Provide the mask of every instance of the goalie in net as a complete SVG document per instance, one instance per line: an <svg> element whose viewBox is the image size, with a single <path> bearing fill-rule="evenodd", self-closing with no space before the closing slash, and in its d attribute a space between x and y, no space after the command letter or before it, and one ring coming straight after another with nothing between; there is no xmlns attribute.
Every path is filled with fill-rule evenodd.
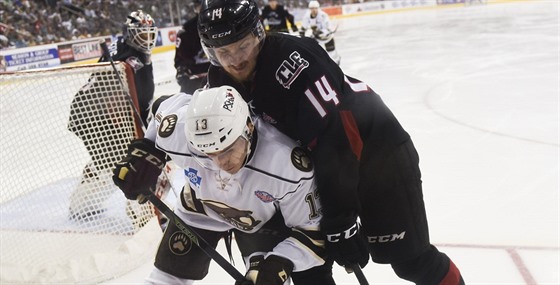
<svg viewBox="0 0 560 285"><path fill-rule="evenodd" d="M135 98L116 86L124 88L120 83L126 81L123 75L94 73L86 84L77 93L72 101L68 125L68 129L81 139L91 158L90 162L84 167L80 184L70 197L70 218L74 220L89 220L105 211L104 203L115 190L110 177L111 170L120 157L126 153L126 148L122 145L123 133L134 132L135 123L133 118L130 114L131 106L125 106L119 105L112 101L115 96L131 96L129 102ZM109 46L110 58L104 54L98 62L120 61L126 63L133 71L134 76L129 81L129 87L137 97L137 108L142 125L147 125L148 109L153 98L155 86L153 78L153 68L151 62L151 52L155 45L157 29L151 16L139 10L129 14L123 28L123 37ZM141 133L136 132L136 136L141 137ZM116 76L121 76L121 81Z"/></svg>

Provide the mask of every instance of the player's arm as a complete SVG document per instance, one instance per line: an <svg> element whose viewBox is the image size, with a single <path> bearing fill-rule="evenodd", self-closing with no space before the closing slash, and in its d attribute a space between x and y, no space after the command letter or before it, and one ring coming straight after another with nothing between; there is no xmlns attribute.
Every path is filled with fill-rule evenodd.
<svg viewBox="0 0 560 285"><path fill-rule="evenodd" d="M168 115L172 114L190 102L190 96L184 93L180 93L160 103L158 110L154 119L150 121L143 139L133 140L128 147L126 156L117 163L113 172L113 181L123 192L128 199L135 200L141 194L149 194L148 190L152 190L166 162L166 153L156 147L155 143L158 139L158 131L162 123L162 119Z"/></svg>
<svg viewBox="0 0 560 285"><path fill-rule="evenodd" d="M294 271L302 271L323 264L324 249L322 245L325 241L320 231L319 224L321 217L321 205L316 188L312 166L309 156L302 148L295 148L291 153L290 161L286 163L286 170L296 175L290 175L292 182L286 182L287 189L277 201L278 206L285 222L286 226L292 229L290 236L276 246L271 254L286 257L294 263Z"/></svg>
<svg viewBox="0 0 560 285"><path fill-rule="evenodd" d="M324 13L322 18L323 20L323 28L322 30L324 34L330 33L331 32L330 27L331 29L330 19L328 15L329 14Z"/></svg>
<svg viewBox="0 0 560 285"><path fill-rule="evenodd" d="M359 169L359 159L361 151L361 140L355 119L350 111L345 107L355 100L350 96L368 96L354 93L347 85L344 74L335 63L319 58L319 56L301 51L301 57L308 61L309 65L300 75L294 83L293 90L297 90L299 96L298 101L297 136L312 152L312 159L314 164L317 187L323 207L323 217L321 223L321 229L327 236L327 245L335 254L342 253L346 256L338 258L339 263L350 264L359 263L364 266L369 259L366 242L357 234L358 226L356 222L361 205L358 195ZM320 47L316 47L316 54L321 55Z"/></svg>
<svg viewBox="0 0 560 285"><path fill-rule="evenodd" d="M297 32L298 30L296 23L295 25L295 20L294 16L290 13L289 14L288 10L284 10L285 12L287 22L289 23L293 32Z"/></svg>
<svg viewBox="0 0 560 285"><path fill-rule="evenodd" d="M294 272L303 271L324 264L324 249L322 245L324 241L318 227L319 215L314 207L307 204L306 199L313 199L314 193L308 190L312 184L312 180L307 178L307 181L296 185L277 202L285 221L286 226L293 228L290 236L276 245L272 251L264 255L258 255L250 257L250 267L246 276L257 285L281 285Z"/></svg>

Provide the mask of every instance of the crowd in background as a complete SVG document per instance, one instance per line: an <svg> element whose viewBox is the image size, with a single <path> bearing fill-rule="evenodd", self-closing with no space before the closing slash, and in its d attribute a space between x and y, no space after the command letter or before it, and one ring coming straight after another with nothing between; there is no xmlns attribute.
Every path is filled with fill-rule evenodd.
<svg viewBox="0 0 560 285"><path fill-rule="evenodd" d="M140 9L150 14L156 22L157 27L179 26L185 21L194 15L192 0L169 0L163 1L141 0L96 0L92 1L80 0L0 0L0 49L18 48L36 45L55 43L92 37L116 35L122 33L123 25L127 15L131 12ZM306 7L309 0L284 0L284 4L286 8ZM268 1L266 0L256 0L262 8Z"/></svg>

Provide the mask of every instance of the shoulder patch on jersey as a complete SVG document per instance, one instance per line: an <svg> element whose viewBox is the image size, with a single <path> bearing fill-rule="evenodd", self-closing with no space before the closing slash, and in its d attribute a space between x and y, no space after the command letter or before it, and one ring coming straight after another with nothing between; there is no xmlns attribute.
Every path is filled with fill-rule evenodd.
<svg viewBox="0 0 560 285"><path fill-rule="evenodd" d="M274 202L276 199L269 193L265 191L258 190L254 192L255 196L259 198L262 201L266 203Z"/></svg>
<svg viewBox="0 0 560 285"><path fill-rule="evenodd" d="M191 168L187 168L189 169L184 169L184 174L187 178L193 184L199 189L200 189L202 177L198 175L198 170Z"/></svg>
<svg viewBox="0 0 560 285"><path fill-rule="evenodd" d="M127 63L133 68L135 72L142 68L144 65L139 58L133 56L126 58L126 63Z"/></svg>
<svg viewBox="0 0 560 285"><path fill-rule="evenodd" d="M312 160L304 149L300 147L295 147L292 151L291 156L291 160L294 166L299 170L304 172L308 172L312 171L313 167Z"/></svg>
<svg viewBox="0 0 560 285"><path fill-rule="evenodd" d="M288 58L284 60L278 68L275 75L278 82L286 89L290 89L290 86L296 79L303 70L309 66L309 62L303 58L301 56L297 51L293 51Z"/></svg>
<svg viewBox="0 0 560 285"><path fill-rule="evenodd" d="M158 134L159 136L164 138L170 136L173 132L176 126L177 120L178 120L177 115L173 114L172 114L163 118L161 122L158 130Z"/></svg>

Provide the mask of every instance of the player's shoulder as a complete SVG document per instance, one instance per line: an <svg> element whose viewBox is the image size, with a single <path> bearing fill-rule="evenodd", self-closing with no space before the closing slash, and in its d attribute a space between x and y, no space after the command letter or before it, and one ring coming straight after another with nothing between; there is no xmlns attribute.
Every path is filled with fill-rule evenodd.
<svg viewBox="0 0 560 285"><path fill-rule="evenodd" d="M293 92L293 83L298 79L303 78L303 81L314 78L319 74L335 72L324 58L328 56L325 51L314 39L285 34L273 34L268 36L265 45L261 51L263 54L259 63L261 70L266 70L267 76L274 73L270 78L274 79L289 92ZM300 79L298 82L303 83Z"/></svg>
<svg viewBox="0 0 560 285"><path fill-rule="evenodd" d="M257 119L255 123L258 134L258 138L254 156L250 163L256 170L268 175L274 179L278 179L290 183L298 183L304 180L310 180L313 176L313 168L309 154L294 141L263 120Z"/></svg>
<svg viewBox="0 0 560 285"><path fill-rule="evenodd" d="M156 121L157 133L157 137L156 141L157 145L165 150L171 150L175 152L179 152L186 151L182 148L185 144L186 137L184 133L184 125L186 113L186 109L192 96L185 93L179 93L166 99L165 101L161 102L155 114L154 120Z"/></svg>
<svg viewBox="0 0 560 285"><path fill-rule="evenodd" d="M179 112L188 105L192 97L192 95L181 92L172 96L170 96L160 103L155 113L157 119L158 113L162 116Z"/></svg>
<svg viewBox="0 0 560 285"><path fill-rule="evenodd" d="M294 52L301 55L306 55L306 57L315 60L319 60L317 52L318 48L321 48L314 39L282 33L275 33L267 36L265 46L267 47L262 51L267 59L279 59L283 60L291 56L294 56Z"/></svg>
<svg viewBox="0 0 560 285"><path fill-rule="evenodd" d="M197 16L193 17L188 20L183 24L182 29L183 30L187 32L192 32L193 30L196 31L197 29Z"/></svg>

